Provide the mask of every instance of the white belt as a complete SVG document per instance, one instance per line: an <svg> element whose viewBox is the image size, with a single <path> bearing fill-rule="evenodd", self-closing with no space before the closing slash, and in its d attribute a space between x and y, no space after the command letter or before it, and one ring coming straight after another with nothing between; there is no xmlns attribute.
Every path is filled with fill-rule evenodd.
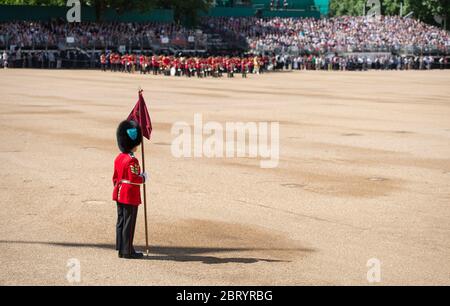
<svg viewBox="0 0 450 306"><path fill-rule="evenodd" d="M125 184L135 185L140 186L141 184L134 183L130 181L126 180L121 180L120 183Z"/></svg>

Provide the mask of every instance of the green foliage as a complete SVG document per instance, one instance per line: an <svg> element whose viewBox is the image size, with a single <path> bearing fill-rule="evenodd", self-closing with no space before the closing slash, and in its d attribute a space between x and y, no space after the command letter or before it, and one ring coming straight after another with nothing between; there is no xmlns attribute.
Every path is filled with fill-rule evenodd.
<svg viewBox="0 0 450 306"><path fill-rule="evenodd" d="M331 0L330 5L330 10L334 16L348 15L355 16L362 15L364 11L364 4L367 3L367 0ZM398 15L400 11L400 8L402 1L404 5L404 12L408 10L408 5L409 0L380 0L382 13L384 15ZM366 10L367 12L368 6Z"/></svg>
<svg viewBox="0 0 450 306"><path fill-rule="evenodd" d="M411 9L415 12L415 16L427 22L433 22L436 15L441 16L448 22L450 18L450 1L446 0L410 0Z"/></svg>
<svg viewBox="0 0 450 306"><path fill-rule="evenodd" d="M414 17L429 23L434 23L434 16L438 15L443 17L448 21L450 17L450 0L380 0L381 4L381 10L383 15L399 15L401 3L403 3L403 13L406 14L412 11L414 12ZM332 16L337 16L348 15L355 16L362 15L364 11L364 6L367 0L330 0L330 10Z"/></svg>
<svg viewBox="0 0 450 306"><path fill-rule="evenodd" d="M330 11L331 15L336 16L340 16L344 15L351 16L355 16L362 15L363 13L363 9L365 1L366 0L332 0L330 3Z"/></svg>

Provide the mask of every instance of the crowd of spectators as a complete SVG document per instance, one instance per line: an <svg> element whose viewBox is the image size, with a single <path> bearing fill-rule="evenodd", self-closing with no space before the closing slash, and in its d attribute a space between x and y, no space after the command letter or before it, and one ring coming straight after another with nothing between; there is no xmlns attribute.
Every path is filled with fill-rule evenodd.
<svg viewBox="0 0 450 306"><path fill-rule="evenodd" d="M37 68L42 69L58 69L81 68L93 68L98 67L97 60L91 54L78 50L66 50L62 51L54 50L29 50L23 51L20 49L14 52L6 52L6 50L0 53L0 67L7 68L24 68L33 69Z"/></svg>
<svg viewBox="0 0 450 306"><path fill-rule="evenodd" d="M442 56L407 56L393 55L389 53L379 53L375 54L350 54L342 55L332 54L327 56L321 55L287 56L275 56L277 65L274 69L293 70L315 70L338 71L356 71L379 70L420 70L443 69L449 69L450 57Z"/></svg>
<svg viewBox="0 0 450 306"><path fill-rule="evenodd" d="M339 52L354 52L359 51L364 52L385 51L392 52L401 50L405 48L411 48L423 52L429 52L433 50L444 52L450 52L450 34L446 31L411 18L403 18L396 16L362 17L345 16L341 17L320 19L310 18L208 18L203 22L212 28L220 28L246 39L251 51L259 53L265 52L286 53L316 53Z"/></svg>
<svg viewBox="0 0 450 306"><path fill-rule="evenodd" d="M254 17L232 18L224 18L216 17L204 18L202 25L203 29L216 29L228 34L247 41L249 47L254 53L273 52L280 54L285 53L316 53L339 52L397 51L403 48L414 48L423 52L434 50L447 53L450 48L450 34L446 31L411 18L403 18L396 16L364 17L347 17L321 19L309 18L258 18ZM40 47L54 47L61 43L67 43L67 38L71 39L75 45L85 48L113 48L121 45L146 48L154 44L160 44L164 39L172 45L185 45L196 40L196 47L204 46L206 38L198 32L173 23L159 23L155 22L145 23L94 23L90 22L78 23L69 23L60 21L46 22L20 22L0 23L0 49L12 45L23 48Z"/></svg>
<svg viewBox="0 0 450 306"><path fill-rule="evenodd" d="M204 41L198 37L197 32L173 23L152 22L146 23L127 23L107 22L95 23L91 22L75 23L69 23L61 21L41 22L32 22L20 21L14 22L0 23L0 48L13 45L22 48L43 48L56 47L61 44L69 44L83 48L116 48L121 45L128 47L141 47L146 48L156 44L160 44L165 40L173 45L179 45L184 46L191 42L193 38L198 40L196 44L200 44Z"/></svg>

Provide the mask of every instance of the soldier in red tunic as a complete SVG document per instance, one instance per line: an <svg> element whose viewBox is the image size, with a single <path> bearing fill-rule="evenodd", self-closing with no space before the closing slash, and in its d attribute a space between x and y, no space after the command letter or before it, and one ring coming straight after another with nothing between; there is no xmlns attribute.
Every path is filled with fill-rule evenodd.
<svg viewBox="0 0 450 306"><path fill-rule="evenodd" d="M247 68L248 70L247 66L248 68L247 64L247 60L246 59L242 59L241 62L241 68L242 78L247 78L247 72L248 74Z"/></svg>
<svg viewBox="0 0 450 306"><path fill-rule="evenodd" d="M145 74L145 58L144 54L141 54L139 57L139 66L140 74Z"/></svg>
<svg viewBox="0 0 450 306"><path fill-rule="evenodd" d="M114 165L113 185L114 183L113 200L117 202L118 219L116 229L116 249L119 253L119 258L134 259L143 258L143 254L135 251L133 244L138 208L141 202L140 186L146 182L148 174L140 172L140 168L139 161L133 156L142 140L142 133L138 124L133 121L124 121L119 126L117 130L117 140L119 148L121 152L115 160Z"/></svg>
<svg viewBox="0 0 450 306"><path fill-rule="evenodd" d="M128 57L127 53L125 56L125 54L121 56L121 72L126 72L126 70Z"/></svg>
<svg viewBox="0 0 450 306"><path fill-rule="evenodd" d="M121 57L119 53L116 53L114 57L115 67L114 65L114 70L115 72L120 71L120 67Z"/></svg>
<svg viewBox="0 0 450 306"><path fill-rule="evenodd" d="M101 67L102 71L104 71L105 72L107 68L107 58L105 54L103 52L100 57Z"/></svg>

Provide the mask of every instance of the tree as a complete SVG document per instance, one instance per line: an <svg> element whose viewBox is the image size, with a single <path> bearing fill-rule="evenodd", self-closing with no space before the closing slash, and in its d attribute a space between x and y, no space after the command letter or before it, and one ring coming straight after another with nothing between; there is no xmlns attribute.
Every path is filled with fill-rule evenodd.
<svg viewBox="0 0 450 306"><path fill-rule="evenodd" d="M381 4L381 11L383 15L399 15L401 4L403 4L403 13L405 14L410 12L414 12L414 17L429 23L436 23L434 16L442 16L444 21L448 24L450 16L450 0L380 0ZM364 10L364 6L367 2L367 0L331 0L330 7L331 15L334 16L349 15L353 16L362 15Z"/></svg>
<svg viewBox="0 0 450 306"><path fill-rule="evenodd" d="M436 22L435 19L436 16L439 16L443 18L443 25L444 27L448 24L450 16L450 2L447 0L409 0L411 7L416 17L427 22L432 22L430 23Z"/></svg>
<svg viewBox="0 0 450 306"><path fill-rule="evenodd" d="M368 0L331 0L330 7L332 15L336 16L345 15L349 15L353 16L362 15L364 11L364 7ZM402 1L405 7L407 10L408 0L380 0L381 6L381 10L383 15L398 15L400 11Z"/></svg>

